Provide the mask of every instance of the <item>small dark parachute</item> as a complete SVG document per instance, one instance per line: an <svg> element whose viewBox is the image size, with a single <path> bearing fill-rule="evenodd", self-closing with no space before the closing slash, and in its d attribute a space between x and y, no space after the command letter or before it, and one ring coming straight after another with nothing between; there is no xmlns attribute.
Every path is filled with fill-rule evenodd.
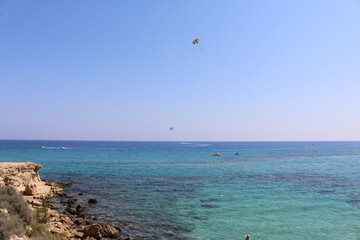
<svg viewBox="0 0 360 240"><path fill-rule="evenodd" d="M199 43L200 39L198 38L194 39L192 42L194 45Z"/></svg>

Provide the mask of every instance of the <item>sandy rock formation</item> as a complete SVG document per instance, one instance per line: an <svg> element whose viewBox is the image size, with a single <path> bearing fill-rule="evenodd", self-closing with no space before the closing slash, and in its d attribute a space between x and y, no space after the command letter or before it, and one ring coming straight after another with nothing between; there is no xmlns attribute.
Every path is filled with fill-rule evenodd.
<svg viewBox="0 0 360 240"><path fill-rule="evenodd" d="M84 237L91 237L97 239L116 238L120 237L120 231L116 229L116 228L109 225L96 223L88 226L85 226L82 231L84 233Z"/></svg>
<svg viewBox="0 0 360 240"><path fill-rule="evenodd" d="M21 237L14 235L10 237L10 240L31 240L29 237L25 236L21 236Z"/></svg>
<svg viewBox="0 0 360 240"><path fill-rule="evenodd" d="M41 181L38 171L41 169L42 165L29 162L0 162L0 186L11 186L15 188L19 192L26 196L31 196L35 198L48 198L54 196L51 186L48 186L45 182Z"/></svg>
<svg viewBox="0 0 360 240"><path fill-rule="evenodd" d="M70 184L45 181L41 181L38 171L41 169L42 165L29 162L0 162L0 186L12 186L20 193L29 204L30 209L35 210L39 208L45 208L48 219L45 225L49 226L49 231L54 234L62 234L66 233L66 239L73 240L83 239L90 240L99 240L114 239L131 240L131 238L121 235L121 230L109 225L100 223L95 223L90 215L84 213L84 207L76 203L76 199L69 196L64 192L64 188ZM50 199L54 197L60 197L64 199L66 206L66 211L60 211L57 206L52 203ZM12 236L10 240L30 240L27 236ZM7 216L8 214L7 209L0 209L0 214Z"/></svg>

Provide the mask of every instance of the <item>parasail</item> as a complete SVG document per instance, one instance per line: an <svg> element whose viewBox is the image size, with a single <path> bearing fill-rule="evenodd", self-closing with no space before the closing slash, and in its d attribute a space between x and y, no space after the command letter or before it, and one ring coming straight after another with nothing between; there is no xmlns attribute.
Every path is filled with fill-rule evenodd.
<svg viewBox="0 0 360 240"><path fill-rule="evenodd" d="M198 38L194 39L192 42L194 45L199 43L200 39Z"/></svg>

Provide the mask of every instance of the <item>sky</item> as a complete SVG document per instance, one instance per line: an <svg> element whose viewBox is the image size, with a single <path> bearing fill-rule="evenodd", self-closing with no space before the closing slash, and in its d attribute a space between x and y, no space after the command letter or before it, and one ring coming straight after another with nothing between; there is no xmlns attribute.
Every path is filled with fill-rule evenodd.
<svg viewBox="0 0 360 240"><path fill-rule="evenodd" d="M299 1L277 0L195 0L142 0L110 0L106 1L82 0L49 1L45 0L0 0L0 139L172 141L345 141L360 140L360 0L303 0ZM198 46L191 43L196 37L201 38Z"/></svg>

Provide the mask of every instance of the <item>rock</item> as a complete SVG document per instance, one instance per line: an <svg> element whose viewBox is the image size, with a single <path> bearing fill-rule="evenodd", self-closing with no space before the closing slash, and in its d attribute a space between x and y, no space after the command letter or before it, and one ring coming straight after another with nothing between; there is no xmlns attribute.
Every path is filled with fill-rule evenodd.
<svg viewBox="0 0 360 240"><path fill-rule="evenodd" d="M62 222L56 221L52 221L54 222L49 222L48 224L51 228L51 232L54 233L61 233L66 231L66 227Z"/></svg>
<svg viewBox="0 0 360 240"><path fill-rule="evenodd" d="M24 195L29 195L38 198L45 198L54 196L50 186L46 185L45 182L41 181L38 171L41 169L42 165L29 162L0 162L0 171L2 172L0 180L0 186L11 186Z"/></svg>
<svg viewBox="0 0 360 240"><path fill-rule="evenodd" d="M58 211L54 210L50 210L49 213L50 217L59 218L59 215Z"/></svg>
<svg viewBox="0 0 360 240"><path fill-rule="evenodd" d="M73 225L74 223L73 222L69 217L65 216L66 217L61 217L61 222L67 224L69 226Z"/></svg>
<svg viewBox="0 0 360 240"><path fill-rule="evenodd" d="M83 193L78 193L78 196L83 196Z"/></svg>
<svg viewBox="0 0 360 240"><path fill-rule="evenodd" d="M9 215L8 210L4 208L0 208L0 214L4 215L6 219L7 218L9 217Z"/></svg>
<svg viewBox="0 0 360 240"><path fill-rule="evenodd" d="M74 208L68 207L66 208L66 212L67 212L73 215L77 215L78 213Z"/></svg>
<svg viewBox="0 0 360 240"><path fill-rule="evenodd" d="M74 230L70 230L71 234L76 237L78 238L82 238L83 237L83 233L81 232L79 232L73 229Z"/></svg>
<svg viewBox="0 0 360 240"><path fill-rule="evenodd" d="M34 197L32 196L23 196L24 200L28 203L32 203L34 199Z"/></svg>
<svg viewBox="0 0 360 240"><path fill-rule="evenodd" d="M98 203L96 199L89 199L88 202L90 204L97 204Z"/></svg>
<svg viewBox="0 0 360 240"><path fill-rule="evenodd" d="M30 240L30 238L26 236L21 236L21 237L14 235L12 236L11 236L9 240Z"/></svg>
<svg viewBox="0 0 360 240"><path fill-rule="evenodd" d="M85 226L82 230L83 234L84 233L83 237L92 237L98 240L100 239L109 238L116 238L120 237L120 231L118 230L114 227L104 224L100 224L96 223L88 226Z"/></svg>
<svg viewBox="0 0 360 240"><path fill-rule="evenodd" d="M60 197L65 197L66 195L67 194L63 192L59 192L56 194Z"/></svg>
<svg viewBox="0 0 360 240"><path fill-rule="evenodd" d="M74 223L79 226L80 225L84 225L85 224L85 220L81 218L79 218L75 220Z"/></svg>
<svg viewBox="0 0 360 240"><path fill-rule="evenodd" d="M81 205L77 205L76 210L76 211L80 213L84 211L84 209Z"/></svg>
<svg viewBox="0 0 360 240"><path fill-rule="evenodd" d="M66 203L69 205L71 205L75 203L75 199L69 198Z"/></svg>
<svg viewBox="0 0 360 240"><path fill-rule="evenodd" d="M48 203L48 207L51 209L56 210L58 209L58 207L52 203Z"/></svg>
<svg viewBox="0 0 360 240"><path fill-rule="evenodd" d="M32 205L37 206L41 206L44 204L40 201L35 199L32 201Z"/></svg>

